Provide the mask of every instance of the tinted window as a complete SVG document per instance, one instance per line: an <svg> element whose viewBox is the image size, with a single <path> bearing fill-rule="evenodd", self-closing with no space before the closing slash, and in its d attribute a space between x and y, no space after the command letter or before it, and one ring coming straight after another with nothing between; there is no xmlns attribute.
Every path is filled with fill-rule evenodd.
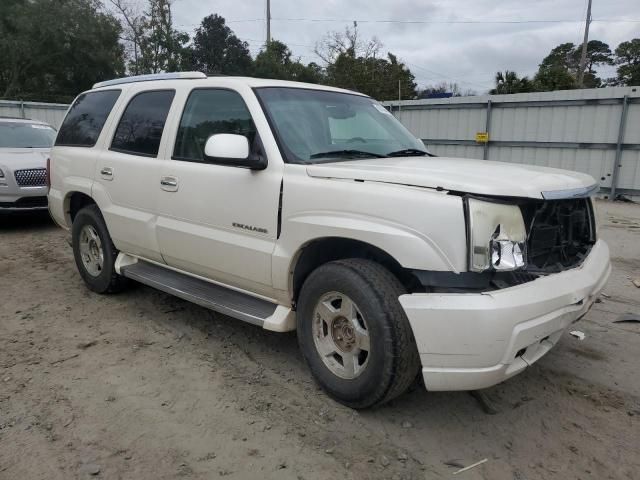
<svg viewBox="0 0 640 480"><path fill-rule="evenodd" d="M93 147L94 146L101 132L105 122L115 103L120 94L120 90L110 90L106 91L92 92L80 95L75 101L64 120L57 137L55 145Z"/></svg>
<svg viewBox="0 0 640 480"><path fill-rule="evenodd" d="M236 92L218 89L200 89L192 91L187 101L179 126L173 155L176 159L202 162L204 158L203 154L206 141L212 134L227 133L245 135L252 146L256 135L256 130L250 114L241 96Z"/></svg>
<svg viewBox="0 0 640 480"><path fill-rule="evenodd" d="M20 122L0 122L0 148L49 148L52 146L56 133L54 129L46 125L40 124Z"/></svg>
<svg viewBox="0 0 640 480"><path fill-rule="evenodd" d="M143 92L137 95L130 101L119 123L111 145L111 149L122 152L150 156L157 156L165 122L175 93L173 90Z"/></svg>

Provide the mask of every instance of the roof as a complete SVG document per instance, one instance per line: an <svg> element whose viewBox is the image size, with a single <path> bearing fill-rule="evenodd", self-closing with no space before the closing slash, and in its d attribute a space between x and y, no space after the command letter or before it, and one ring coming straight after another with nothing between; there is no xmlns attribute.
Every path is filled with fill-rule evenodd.
<svg viewBox="0 0 640 480"><path fill-rule="evenodd" d="M361 93L344 89L323 85L291 81L238 76L207 76L200 72L174 72L170 73L146 75L127 77L96 83L92 89L107 89L114 86L135 84L139 85L144 83L145 89L150 88L172 86L178 85L183 82L188 82L200 86L223 86L244 85L251 88L270 87L280 87L299 88L329 91L361 95Z"/></svg>

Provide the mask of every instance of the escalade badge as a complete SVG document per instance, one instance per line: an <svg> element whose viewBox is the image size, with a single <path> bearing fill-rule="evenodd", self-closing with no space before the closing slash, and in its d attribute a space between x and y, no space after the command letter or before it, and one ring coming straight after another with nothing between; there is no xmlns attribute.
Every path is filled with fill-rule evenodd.
<svg viewBox="0 0 640 480"><path fill-rule="evenodd" d="M264 228L248 225L247 225L234 222L232 223L233 227L247 230L259 233L266 234L268 233L268 230Z"/></svg>

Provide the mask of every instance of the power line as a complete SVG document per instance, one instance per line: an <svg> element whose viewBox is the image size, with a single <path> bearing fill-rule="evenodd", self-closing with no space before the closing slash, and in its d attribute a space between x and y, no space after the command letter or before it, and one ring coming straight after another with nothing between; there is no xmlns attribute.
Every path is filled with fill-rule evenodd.
<svg viewBox="0 0 640 480"><path fill-rule="evenodd" d="M572 23L581 24L585 21L582 19L560 19L556 20L552 19L514 20L475 20L471 19L453 20L405 20L383 19L350 19L346 18L342 19L333 18L279 18L271 17L271 21L290 22L343 23L350 23L354 21L361 23L413 24L549 24ZM592 19L591 23L640 23L640 19ZM244 19L226 20L226 23L259 22L265 22L266 18L256 18L254 19ZM184 24L183 26L199 26L199 24Z"/></svg>
<svg viewBox="0 0 640 480"><path fill-rule="evenodd" d="M408 20L386 19L350 19L346 18L342 19L334 18L280 18L272 17L270 21L291 22L315 22L338 23L347 23L355 21L359 23L380 23L403 24L518 24L571 23L582 23L583 19L544 19L522 20L475 20L471 19L451 20ZM607 23L640 23L640 20L628 19L593 19L592 22ZM228 22L249 21L264 21L264 19L249 19L245 20L232 20Z"/></svg>

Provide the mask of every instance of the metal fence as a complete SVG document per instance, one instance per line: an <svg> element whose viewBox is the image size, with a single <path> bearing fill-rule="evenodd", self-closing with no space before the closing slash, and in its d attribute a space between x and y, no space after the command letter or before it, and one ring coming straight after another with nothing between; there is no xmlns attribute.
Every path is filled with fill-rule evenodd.
<svg viewBox="0 0 640 480"><path fill-rule="evenodd" d="M33 102L25 102L17 100L0 100L0 116L11 117L26 118L43 121L49 124L57 129L61 124L69 105L64 104Z"/></svg>
<svg viewBox="0 0 640 480"><path fill-rule="evenodd" d="M434 153L442 156L476 158L555 167L587 173L600 181L602 192L614 198L619 194L640 196L640 87L617 87L609 88L506 95L491 95L442 99L399 101L385 103L395 116Z"/></svg>

